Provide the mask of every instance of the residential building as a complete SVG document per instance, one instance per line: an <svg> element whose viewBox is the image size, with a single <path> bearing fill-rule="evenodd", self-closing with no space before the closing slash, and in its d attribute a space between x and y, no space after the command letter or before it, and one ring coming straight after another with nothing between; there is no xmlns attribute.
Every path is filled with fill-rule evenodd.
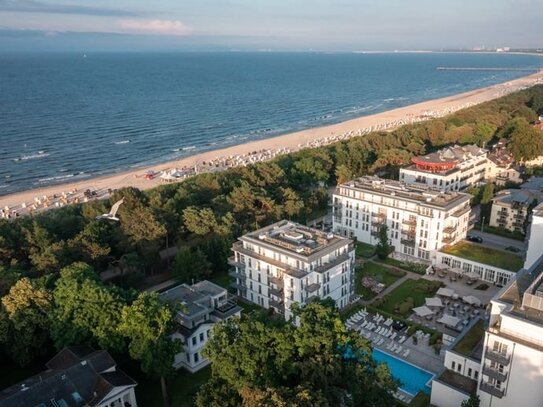
<svg viewBox="0 0 543 407"><path fill-rule="evenodd" d="M445 351L444 366L443 371L432 380L431 404L440 407L458 407L473 394L476 394L479 380L481 376L481 363L484 343L485 325L485 321L479 318L473 320L467 328L455 340Z"/></svg>
<svg viewBox="0 0 543 407"><path fill-rule="evenodd" d="M183 351L176 355L173 366L177 369L182 367L193 373L208 365L209 361L202 355L202 351L210 336L214 325L233 316L240 316L241 308L233 300L229 299L227 289L205 280L192 285L181 284L161 293L160 298L165 301L169 301L181 305L180 309L177 313L176 318L178 324L175 332L171 335L172 339L180 339L183 343Z"/></svg>
<svg viewBox="0 0 543 407"><path fill-rule="evenodd" d="M491 214L489 222L490 226L503 228L515 232L525 233L526 228L531 208L538 199L538 195L529 190L515 189L506 189L498 192L492 200L492 205Z"/></svg>
<svg viewBox="0 0 543 407"><path fill-rule="evenodd" d="M426 261L430 261L430 252L455 243L466 237L470 212L470 194L453 191L442 192L424 185L408 185L402 182L366 176L337 186L333 196L333 227L335 232L346 237L356 237L358 241L375 245L378 241L378 233L383 224L387 226L390 242L397 253L410 258Z"/></svg>
<svg viewBox="0 0 543 407"><path fill-rule="evenodd" d="M424 185L435 188L442 191L459 191L464 189L469 186L476 186L484 183L487 164L487 150L473 145L467 145L463 146L455 145L421 156L417 156L412 159L413 165L400 169L400 180L407 184Z"/></svg>
<svg viewBox="0 0 543 407"><path fill-rule="evenodd" d="M96 351L88 346L75 346L65 348L46 364L46 370L0 392L0 407L28 406L43 407L78 407L82 406L103 407L137 407L134 389L138 384L118 368L109 353L103 350Z"/></svg>
<svg viewBox="0 0 543 407"><path fill-rule="evenodd" d="M521 177L522 173L519 167L515 163L515 161L512 155L507 148L507 140L502 139L492 147L491 151L487 155L488 160L487 164L485 177L487 181L491 181L498 185L505 185L509 182L520 184L523 181Z"/></svg>
<svg viewBox="0 0 543 407"><path fill-rule="evenodd" d="M346 306L354 293L354 246L351 240L331 233L327 233L288 221L284 220L244 235L232 247L234 255L229 261L233 267L231 274L235 279L232 285L240 296L267 309L271 308L283 315L288 321L292 316L291 306L295 303L304 305L314 298L332 298L339 308Z"/></svg>
<svg viewBox="0 0 543 407"><path fill-rule="evenodd" d="M480 407L503 407L514 406L537 407L542 406L543 394L543 217L543 203L534 209L534 220L529 231L530 241L524 267L510 279L510 280L490 302L490 318L484 325L482 340L468 332L458 340L466 342L461 351L455 344L447 351L444 374L433 382L431 400L432 404L438 407L455 407L468 398L470 393L476 392L480 399ZM466 369L471 369L471 375L465 375ZM480 359L479 368L476 364Z"/></svg>

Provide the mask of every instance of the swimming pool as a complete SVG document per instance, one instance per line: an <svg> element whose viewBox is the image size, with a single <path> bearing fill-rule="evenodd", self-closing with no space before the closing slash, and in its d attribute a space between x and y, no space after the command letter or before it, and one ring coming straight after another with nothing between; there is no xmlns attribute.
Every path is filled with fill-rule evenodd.
<svg viewBox="0 0 543 407"><path fill-rule="evenodd" d="M377 349L373 349L373 359L379 363L386 363L388 366L393 377L401 381L400 389L412 395L416 395L420 391L430 394L431 389L428 384L434 375L428 371L424 370Z"/></svg>

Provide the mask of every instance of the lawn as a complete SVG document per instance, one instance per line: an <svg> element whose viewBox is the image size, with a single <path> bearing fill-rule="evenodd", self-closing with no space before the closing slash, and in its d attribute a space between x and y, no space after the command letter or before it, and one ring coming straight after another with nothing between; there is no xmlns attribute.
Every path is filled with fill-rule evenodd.
<svg viewBox="0 0 543 407"><path fill-rule="evenodd" d="M453 246L446 247L441 250L442 252L485 264L516 272L522 268L523 264L522 258L510 252L495 249L477 244L470 243L465 241L461 241Z"/></svg>
<svg viewBox="0 0 543 407"><path fill-rule="evenodd" d="M411 313L412 308L424 305L426 297L433 297L442 283L438 281L432 281L421 278L416 280L412 279L409 279L405 281L382 299L375 303L374 305L386 312L390 314L400 315L406 317Z"/></svg>
<svg viewBox="0 0 543 407"><path fill-rule="evenodd" d="M170 401L170 405L181 407L190 407L194 406L194 398L201 385L203 385L209 378L211 373L211 369L209 366L193 374L183 370L179 370L173 377L169 378L167 384ZM141 377L135 378L139 384L136 387L136 394L138 405L143 407L150 406L162 406L163 402L160 381Z"/></svg>
<svg viewBox="0 0 543 407"><path fill-rule="evenodd" d="M485 330L483 321L479 320L465 335L455 346L453 350L469 357L471 356L479 342L484 339L484 334Z"/></svg>
<svg viewBox="0 0 543 407"><path fill-rule="evenodd" d="M412 400L409 404L409 407L426 407L430 406L430 396L424 392L420 391Z"/></svg>
<svg viewBox="0 0 543 407"><path fill-rule="evenodd" d="M373 277L377 282L385 284L388 287L400 278L406 275L406 273L402 271L397 271L372 262L367 262L356 270L356 294L360 295L365 299L371 299L377 294L370 290L372 289L367 288L362 285L362 279L366 276Z"/></svg>
<svg viewBox="0 0 543 407"><path fill-rule="evenodd" d="M224 272L222 273L216 273L212 274L208 280L224 288L228 288L233 279L229 276L228 272Z"/></svg>
<svg viewBox="0 0 543 407"><path fill-rule="evenodd" d="M356 257L361 257L368 258L372 257L375 253L375 247L369 244L360 242L356 243L355 253Z"/></svg>

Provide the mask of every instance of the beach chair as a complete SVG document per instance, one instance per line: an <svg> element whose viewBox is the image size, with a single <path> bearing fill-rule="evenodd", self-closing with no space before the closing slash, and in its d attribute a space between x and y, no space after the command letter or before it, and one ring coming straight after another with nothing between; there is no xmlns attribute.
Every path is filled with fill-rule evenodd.
<svg viewBox="0 0 543 407"><path fill-rule="evenodd" d="M397 334L395 331L391 336L390 339L394 340L396 338Z"/></svg>
<svg viewBox="0 0 543 407"><path fill-rule="evenodd" d="M410 349L407 349L404 353L403 355L405 358L409 356L410 352Z"/></svg>
<svg viewBox="0 0 543 407"><path fill-rule="evenodd" d="M398 346L398 347L395 351L395 353L399 354L402 350L403 348L402 346Z"/></svg>

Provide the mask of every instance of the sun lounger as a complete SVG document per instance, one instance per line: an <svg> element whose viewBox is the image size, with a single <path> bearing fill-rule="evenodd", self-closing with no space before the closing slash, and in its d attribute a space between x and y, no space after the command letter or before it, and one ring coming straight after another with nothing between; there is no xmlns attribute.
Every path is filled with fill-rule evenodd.
<svg viewBox="0 0 543 407"><path fill-rule="evenodd" d="M398 347L395 351L395 353L399 354L402 350L403 348L402 346L398 346Z"/></svg>
<svg viewBox="0 0 543 407"><path fill-rule="evenodd" d="M403 354L404 357L408 357L410 353L410 349L407 349Z"/></svg>

